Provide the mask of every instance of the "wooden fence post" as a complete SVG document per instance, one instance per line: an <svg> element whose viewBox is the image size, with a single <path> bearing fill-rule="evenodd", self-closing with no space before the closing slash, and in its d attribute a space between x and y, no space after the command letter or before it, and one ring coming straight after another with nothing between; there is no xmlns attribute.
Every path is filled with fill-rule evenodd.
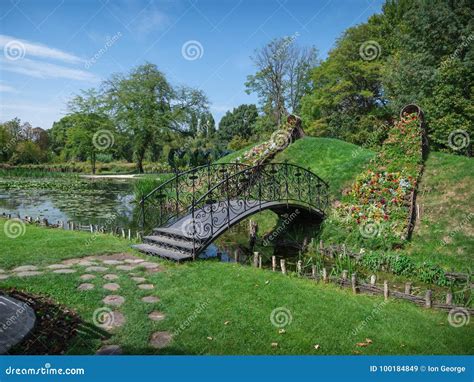
<svg viewBox="0 0 474 382"><path fill-rule="evenodd" d="M407 282L405 285L405 294L406 294L410 295L411 293L411 288L412 286L411 282Z"/></svg>
<svg viewBox="0 0 474 382"><path fill-rule="evenodd" d="M351 277L351 281L352 289L353 293L356 294L358 293L357 286L357 278L356 273L353 273Z"/></svg>
<svg viewBox="0 0 474 382"><path fill-rule="evenodd" d="M262 255L259 254L258 257L258 267L261 268L262 268Z"/></svg>
<svg viewBox="0 0 474 382"><path fill-rule="evenodd" d="M343 270L342 273L342 278L344 281L347 280L348 276L348 270Z"/></svg>
<svg viewBox="0 0 474 382"><path fill-rule="evenodd" d="M312 278L315 279L316 279L316 266L314 265L312 265Z"/></svg>
<svg viewBox="0 0 474 382"><path fill-rule="evenodd" d="M297 272L298 276L301 276L302 272L302 262L303 261L299 260L297 262Z"/></svg>
<svg viewBox="0 0 474 382"><path fill-rule="evenodd" d="M236 250L234 252L234 257L235 263L239 263L239 252L240 251Z"/></svg>
<svg viewBox="0 0 474 382"><path fill-rule="evenodd" d="M128 229L128 240L131 240L131 229Z"/></svg>
<svg viewBox="0 0 474 382"><path fill-rule="evenodd" d="M389 287L388 282L386 279L384 282L384 300L387 301L389 297Z"/></svg>
<svg viewBox="0 0 474 382"><path fill-rule="evenodd" d="M285 259L281 259L280 261L280 265L282 274L286 274L287 273L286 268L286 263Z"/></svg>
<svg viewBox="0 0 474 382"><path fill-rule="evenodd" d="M125 239L126 235L125 236L125 231L122 227L121 231L122 237L123 238Z"/></svg>
<svg viewBox="0 0 474 382"><path fill-rule="evenodd" d="M376 275L372 274L374 275L371 275L370 280L370 284L373 286L375 286L376 282Z"/></svg>
<svg viewBox="0 0 474 382"><path fill-rule="evenodd" d="M431 290L427 290L425 296L425 307L427 308L431 308L432 306L432 292Z"/></svg>
<svg viewBox="0 0 474 382"><path fill-rule="evenodd" d="M275 272L276 270L277 265L276 256L272 256L272 271Z"/></svg>
<svg viewBox="0 0 474 382"><path fill-rule="evenodd" d="M324 251L324 245L323 240L320 240L319 246L320 254L323 255Z"/></svg>
<svg viewBox="0 0 474 382"><path fill-rule="evenodd" d="M323 280L324 282L328 282L328 279L327 270L324 266L322 269L322 274Z"/></svg>
<svg viewBox="0 0 474 382"><path fill-rule="evenodd" d="M446 297L446 304L448 305L452 305L452 300L453 296L451 292L447 292Z"/></svg>
<svg viewBox="0 0 474 382"><path fill-rule="evenodd" d="M259 259L258 260L259 256L259 253L258 252L254 252L253 262L253 266L256 267L258 267L258 263Z"/></svg>

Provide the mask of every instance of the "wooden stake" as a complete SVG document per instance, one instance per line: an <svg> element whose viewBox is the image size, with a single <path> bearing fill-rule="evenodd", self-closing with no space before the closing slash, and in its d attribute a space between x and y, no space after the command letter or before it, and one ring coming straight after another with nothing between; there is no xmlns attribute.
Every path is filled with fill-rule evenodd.
<svg viewBox="0 0 474 382"><path fill-rule="evenodd" d="M262 268L262 255L259 254L258 257L258 267L261 268Z"/></svg>
<svg viewBox="0 0 474 382"><path fill-rule="evenodd" d="M299 260L297 262L297 272L298 276L301 276L302 272L302 262L303 261Z"/></svg>
<svg viewBox="0 0 474 382"><path fill-rule="evenodd" d="M342 273L342 278L343 280L347 280L348 276L348 270L343 270Z"/></svg>
<svg viewBox="0 0 474 382"><path fill-rule="evenodd" d="M234 254L235 263L239 263L239 252L240 251L236 250L235 249Z"/></svg>
<svg viewBox="0 0 474 382"><path fill-rule="evenodd" d="M286 268L286 263L285 259L281 259L280 261L280 265L282 274L286 274L287 273Z"/></svg>
<svg viewBox="0 0 474 382"><path fill-rule="evenodd" d="M328 279L327 270L324 266L322 269L322 274L323 280L324 282L328 282Z"/></svg>
<svg viewBox="0 0 474 382"><path fill-rule="evenodd" d="M351 281L352 289L353 293L356 294L358 293L357 286L357 278L356 273L353 273L351 277Z"/></svg>
<svg viewBox="0 0 474 382"><path fill-rule="evenodd" d="M276 270L277 264L276 260L276 256L272 256L272 271L275 272Z"/></svg>
<svg viewBox="0 0 474 382"><path fill-rule="evenodd" d="M412 286L411 282L407 282L406 284L405 282L405 294L409 294L407 295L411 294L411 288Z"/></svg>
<svg viewBox="0 0 474 382"><path fill-rule="evenodd" d="M448 305L452 305L452 300L453 296L451 292L447 292L446 297L446 304Z"/></svg>
<svg viewBox="0 0 474 382"><path fill-rule="evenodd" d="M131 240L131 229L128 229L128 240Z"/></svg>
<svg viewBox="0 0 474 382"><path fill-rule="evenodd" d="M371 275L370 279L370 283L373 287L376 283L376 275Z"/></svg>
<svg viewBox="0 0 474 382"><path fill-rule="evenodd" d="M259 254L258 252L254 252L253 265L254 267L258 267L259 259Z"/></svg>
<svg viewBox="0 0 474 382"><path fill-rule="evenodd" d="M315 279L316 279L316 273L317 269L316 271L316 266L314 265L312 265L312 278Z"/></svg>
<svg viewBox="0 0 474 382"><path fill-rule="evenodd" d="M388 282L386 279L384 282L384 300L387 301L389 297L389 287Z"/></svg>
<svg viewBox="0 0 474 382"><path fill-rule="evenodd" d="M427 290L425 296L425 307L427 308L431 308L432 306L432 292L431 290Z"/></svg>

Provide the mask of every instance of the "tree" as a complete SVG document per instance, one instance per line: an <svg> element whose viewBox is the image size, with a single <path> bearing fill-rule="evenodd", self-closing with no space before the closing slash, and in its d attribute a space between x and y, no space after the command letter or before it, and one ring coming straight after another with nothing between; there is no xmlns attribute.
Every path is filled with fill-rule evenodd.
<svg viewBox="0 0 474 382"><path fill-rule="evenodd" d="M238 141L248 141L255 132L255 126L258 116L257 106L253 104L242 104L231 111L227 111L219 123L218 133L219 139L225 143L226 145L237 136L240 137Z"/></svg>
<svg viewBox="0 0 474 382"><path fill-rule="evenodd" d="M256 75L248 75L246 85L248 94L253 92L257 93L262 107L265 105L271 105L271 116L276 126L280 126L284 117L288 111L295 113L299 112L301 97L309 91L310 79L310 69L317 64L317 52L314 47L306 48L302 48L295 44L295 36L273 39L262 48L256 51L252 59L257 69Z"/></svg>

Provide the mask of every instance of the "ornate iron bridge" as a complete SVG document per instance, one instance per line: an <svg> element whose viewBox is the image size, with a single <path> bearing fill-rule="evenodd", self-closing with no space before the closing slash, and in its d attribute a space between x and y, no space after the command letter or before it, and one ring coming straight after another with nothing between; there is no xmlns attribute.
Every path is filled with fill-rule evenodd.
<svg viewBox="0 0 474 382"><path fill-rule="evenodd" d="M280 214L296 209L300 209L323 218L328 205L328 184L313 172L299 166L287 163L270 163L251 166L235 163L221 163L202 166L177 174L141 199L140 208L142 230L145 234L151 232L150 236L144 236L144 243L134 247L143 252L179 261L194 258L220 235L232 226L247 217L266 209L270 209Z"/></svg>

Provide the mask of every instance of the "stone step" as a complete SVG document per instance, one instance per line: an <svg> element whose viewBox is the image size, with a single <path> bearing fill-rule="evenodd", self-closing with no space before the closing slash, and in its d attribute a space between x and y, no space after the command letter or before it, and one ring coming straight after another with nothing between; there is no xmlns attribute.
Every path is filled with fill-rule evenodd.
<svg viewBox="0 0 474 382"><path fill-rule="evenodd" d="M182 229L178 228L167 227L163 228L158 227L153 230L153 232L152 236L164 236L173 238L179 240L191 242L192 242L194 238L186 236ZM203 239L196 238L196 241L200 241Z"/></svg>
<svg viewBox="0 0 474 382"><path fill-rule="evenodd" d="M188 253L192 253L194 246L192 241L184 240L162 235L153 235L151 236L147 236L143 237L144 242L148 244L155 245L172 249L177 250L181 252Z"/></svg>
<svg viewBox="0 0 474 382"><path fill-rule="evenodd" d="M162 247L156 245L146 244L139 244L137 245L133 245L132 247L144 253L160 257L177 261L180 261L192 259L192 254L185 254L181 252L174 250Z"/></svg>

